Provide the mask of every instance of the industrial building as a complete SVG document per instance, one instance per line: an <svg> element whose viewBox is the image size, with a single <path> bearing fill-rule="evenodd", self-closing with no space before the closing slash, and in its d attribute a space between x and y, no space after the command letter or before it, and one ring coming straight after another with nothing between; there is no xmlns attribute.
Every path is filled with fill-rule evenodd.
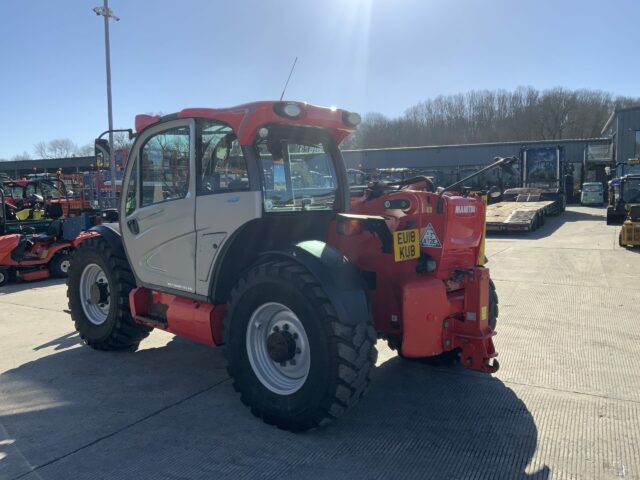
<svg viewBox="0 0 640 480"><path fill-rule="evenodd" d="M519 155L521 150L526 148L550 146L558 146L563 147L570 174L573 178L574 194L579 190L583 182L605 182L609 179L604 168L610 167L633 158L640 158L640 106L615 110L602 128L602 138L504 142L494 143L395 148L355 150L343 152L348 168L366 171L381 168L407 168L424 174L436 176L439 184L451 183L490 163L497 156ZM635 167L625 167L624 173L630 173ZM618 166L618 174L622 173L622 167Z"/></svg>
<svg viewBox="0 0 640 480"><path fill-rule="evenodd" d="M578 190L583 182L605 182L609 179L605 172L605 168L630 159L640 157L640 106L615 110L602 128L602 138L504 142L494 143L355 150L348 150L343 152L347 167L365 171L381 168L407 168L436 176L438 181L444 183L455 181L491 162L494 157L516 155L524 148L550 146L563 146L570 173L573 177L574 193ZM54 172L59 169L66 173L98 169L95 157L73 157L69 158L10 161L0 162L0 171L15 179L31 173ZM619 175L623 167L618 167ZM630 168L624 173L630 173Z"/></svg>

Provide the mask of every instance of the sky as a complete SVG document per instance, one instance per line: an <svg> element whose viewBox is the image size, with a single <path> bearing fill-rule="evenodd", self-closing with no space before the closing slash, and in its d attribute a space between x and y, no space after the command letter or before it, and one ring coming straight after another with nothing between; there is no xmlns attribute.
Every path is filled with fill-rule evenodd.
<svg viewBox="0 0 640 480"><path fill-rule="evenodd" d="M114 128L130 128L137 113L170 113L189 107L226 107L251 101L278 99L295 57L299 59L284 98L367 113L376 112L396 117L416 103L437 96L483 89L513 89L522 85L543 89L557 87L598 89L622 95L640 96L640 0L629 0L261 0L110 0L110 7L121 20L110 22ZM66 137L83 146L108 128L103 20L91 10L103 0L0 0L0 158L6 159L25 151L34 156L34 143Z"/></svg>

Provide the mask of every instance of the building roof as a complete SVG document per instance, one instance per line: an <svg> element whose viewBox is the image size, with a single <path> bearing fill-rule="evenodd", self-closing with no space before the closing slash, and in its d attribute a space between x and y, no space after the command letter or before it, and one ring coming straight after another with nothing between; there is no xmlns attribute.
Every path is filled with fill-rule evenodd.
<svg viewBox="0 0 640 480"><path fill-rule="evenodd" d="M605 136L598 138L574 139L529 140L498 142L476 143L445 145L430 145L422 146L400 147L394 147L378 148L343 150L343 152L358 152L381 151L388 151L401 150L406 151L427 149L431 149L480 147L484 147L514 145L525 145L527 146L539 144L570 143L600 142L607 143L611 140Z"/></svg>
<svg viewBox="0 0 640 480"><path fill-rule="evenodd" d="M628 111L632 111L636 110L640 111L640 105L636 106L619 108L614 109L601 131L601 135L604 135L605 133L609 128L614 119L618 113Z"/></svg>

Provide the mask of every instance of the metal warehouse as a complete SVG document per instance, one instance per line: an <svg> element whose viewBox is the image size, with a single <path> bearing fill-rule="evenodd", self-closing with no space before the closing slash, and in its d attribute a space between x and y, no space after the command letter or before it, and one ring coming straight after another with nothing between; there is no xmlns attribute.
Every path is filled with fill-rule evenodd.
<svg viewBox="0 0 640 480"><path fill-rule="evenodd" d="M604 168L634 158L640 158L640 107L631 107L614 111L602 130L603 137L590 139L572 139L491 143L378 149L352 150L343 152L348 168L366 171L381 168L407 168L417 171L435 175L443 183L452 182L490 163L495 156L503 156L519 155L522 149L537 147L558 146L563 148L569 171L573 178L574 193L577 192L583 182L595 181L604 183L609 179Z"/></svg>

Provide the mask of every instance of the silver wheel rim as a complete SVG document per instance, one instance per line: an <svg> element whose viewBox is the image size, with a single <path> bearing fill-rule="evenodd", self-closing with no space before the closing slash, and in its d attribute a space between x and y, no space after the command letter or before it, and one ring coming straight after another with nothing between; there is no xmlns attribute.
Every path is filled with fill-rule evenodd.
<svg viewBox="0 0 640 480"><path fill-rule="evenodd" d="M4 282L6 278L6 274L4 272L0 272L0 283L3 283Z"/></svg>
<svg viewBox="0 0 640 480"><path fill-rule="evenodd" d="M66 259L60 263L60 268L61 272L66 273L64 274L68 273L68 271L70 267L70 260Z"/></svg>
<svg viewBox="0 0 640 480"><path fill-rule="evenodd" d="M310 349L308 339L303 324L290 309L280 303L265 303L256 309L249 320L246 335L246 346L248 357L254 373L263 385L271 391L280 395L290 395L299 390L305 383L309 373L310 365ZM267 343L269 336L280 331L285 332L295 341L295 353L292 359L283 362L278 362L273 359L268 352Z"/></svg>
<svg viewBox="0 0 640 480"><path fill-rule="evenodd" d="M104 323L108 316L110 304L110 290L107 278L102 268L95 264L90 264L86 266L81 275L80 282L80 298L85 315L90 322L95 325L100 325ZM106 290L109 296L104 303L94 303L91 298L91 289L94 284L101 284Z"/></svg>

